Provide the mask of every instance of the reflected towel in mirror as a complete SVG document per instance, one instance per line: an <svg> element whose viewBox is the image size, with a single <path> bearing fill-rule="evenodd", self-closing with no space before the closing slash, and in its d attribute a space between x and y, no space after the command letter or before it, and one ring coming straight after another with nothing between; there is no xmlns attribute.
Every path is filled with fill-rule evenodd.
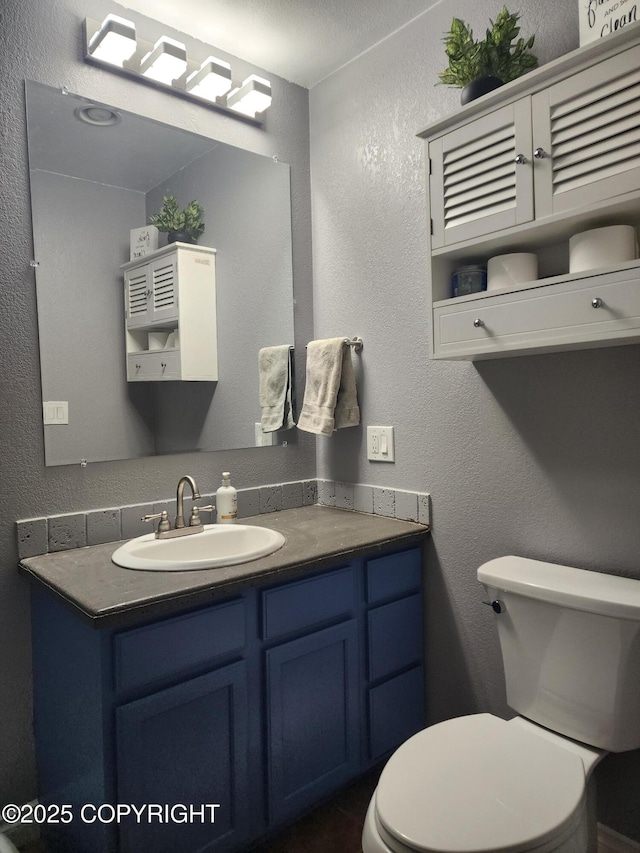
<svg viewBox="0 0 640 853"><path fill-rule="evenodd" d="M293 347L286 345L279 345L260 349L258 354L259 376L259 399L261 411L261 423L263 432L272 432L283 429L288 429L294 426L292 407L292 383L293 379L292 362Z"/></svg>
<svg viewBox="0 0 640 853"><path fill-rule="evenodd" d="M345 344L345 337L312 341L307 345L306 381L303 404L298 423L298 428L305 431L323 435L330 435L333 430L358 425L360 421L355 375L351 357L350 347Z"/></svg>

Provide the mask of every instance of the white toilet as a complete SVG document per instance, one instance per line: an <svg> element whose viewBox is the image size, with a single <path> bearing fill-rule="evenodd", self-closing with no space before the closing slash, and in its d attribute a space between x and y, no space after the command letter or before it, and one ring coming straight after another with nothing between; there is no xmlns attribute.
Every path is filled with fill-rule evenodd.
<svg viewBox="0 0 640 853"><path fill-rule="evenodd" d="M596 850L596 828L593 786L588 784L593 768L609 751L620 752L640 747L640 581L512 556L492 560L478 569L478 580L485 585L496 615L509 705L520 715L507 722L488 713L461 717L432 726L411 737L388 759L369 807L363 832L362 853L591 853Z"/></svg>
<svg viewBox="0 0 640 853"><path fill-rule="evenodd" d="M0 832L0 853L18 853L17 849L9 839L7 836Z"/></svg>

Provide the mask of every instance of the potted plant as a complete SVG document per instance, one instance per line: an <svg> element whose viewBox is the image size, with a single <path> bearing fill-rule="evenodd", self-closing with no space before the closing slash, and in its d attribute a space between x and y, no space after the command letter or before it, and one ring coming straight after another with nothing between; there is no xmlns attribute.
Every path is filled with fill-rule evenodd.
<svg viewBox="0 0 640 853"><path fill-rule="evenodd" d="M164 196L160 213L150 216L150 224L157 227L159 231L168 232L168 243L181 242L196 244L200 235L205 231L205 226L201 219L203 208L201 204L195 200L188 203L184 209L180 211L176 198L172 196Z"/></svg>
<svg viewBox="0 0 640 853"><path fill-rule="evenodd" d="M534 43L534 35L527 39L519 38L520 29L517 25L519 13L510 14L504 6L486 33L486 38L481 41L474 40L472 31L466 23L457 18L453 18L450 30L445 37L445 51L449 61L449 67L439 74L439 83L462 88L460 103L464 104L520 76L538 65L537 57L529 52Z"/></svg>

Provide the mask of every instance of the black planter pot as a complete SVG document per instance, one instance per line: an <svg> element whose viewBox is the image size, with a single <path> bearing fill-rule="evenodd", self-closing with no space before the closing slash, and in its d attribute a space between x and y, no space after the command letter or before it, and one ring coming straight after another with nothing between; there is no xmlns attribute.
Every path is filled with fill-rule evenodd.
<svg viewBox="0 0 640 853"><path fill-rule="evenodd" d="M489 92L504 85L503 81L496 77L487 76L473 81L462 88L461 93L461 106L476 99Z"/></svg>
<svg viewBox="0 0 640 853"><path fill-rule="evenodd" d="M167 239L168 244L179 242L191 244L196 244L197 240L190 235L185 232L179 231L169 231Z"/></svg>

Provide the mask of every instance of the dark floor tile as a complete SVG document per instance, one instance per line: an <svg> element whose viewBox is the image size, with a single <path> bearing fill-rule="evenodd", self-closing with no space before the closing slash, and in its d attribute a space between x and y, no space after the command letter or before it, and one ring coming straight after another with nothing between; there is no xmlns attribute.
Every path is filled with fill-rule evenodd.
<svg viewBox="0 0 640 853"><path fill-rule="evenodd" d="M336 806L346 814L358 818L363 822L373 793L377 785L382 768L377 768L369 773L360 780L347 788L339 795L335 799Z"/></svg>
<svg viewBox="0 0 640 853"><path fill-rule="evenodd" d="M341 791L329 802L319 807L263 844L252 849L251 853L361 853L361 841L362 829L369 802L378 780L381 770L378 768Z"/></svg>

